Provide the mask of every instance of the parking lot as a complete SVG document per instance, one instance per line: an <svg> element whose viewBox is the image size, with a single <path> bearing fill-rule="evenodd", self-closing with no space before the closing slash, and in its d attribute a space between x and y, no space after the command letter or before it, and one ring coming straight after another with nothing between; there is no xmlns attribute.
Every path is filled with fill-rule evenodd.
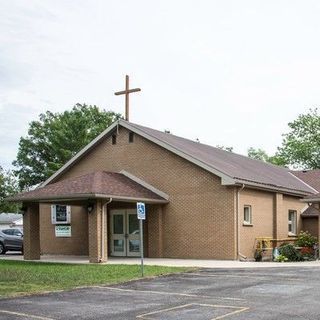
<svg viewBox="0 0 320 320"><path fill-rule="evenodd" d="M192 272L136 281L114 286L99 286L18 298L0 300L0 319L41 319L45 320L56 319L133 319L164 320L183 319L187 320L244 319L320 319L320 285L319 268L305 267L286 268L240 269L202 269Z"/></svg>

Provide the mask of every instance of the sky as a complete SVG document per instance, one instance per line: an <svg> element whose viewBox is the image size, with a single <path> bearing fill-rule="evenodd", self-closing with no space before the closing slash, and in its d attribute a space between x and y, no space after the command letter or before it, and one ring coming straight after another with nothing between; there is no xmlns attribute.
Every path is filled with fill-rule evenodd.
<svg viewBox="0 0 320 320"><path fill-rule="evenodd" d="M219 145L232 146L237 153L246 154L249 147L262 148L272 155L281 144L283 134L289 131L287 123L320 104L319 78L320 74L320 2L309 0L232 1L228 0L164 0L160 1L144 0L67 0L0 0L0 166L8 170L17 153L20 136L27 136L28 124L47 110L59 112L72 108L76 103L94 104L104 109L124 113L124 96L114 96L115 91L124 90L125 74L130 75L131 87L141 87L141 92L132 94L130 98L130 121L161 130L169 130L174 134L215 146Z"/></svg>

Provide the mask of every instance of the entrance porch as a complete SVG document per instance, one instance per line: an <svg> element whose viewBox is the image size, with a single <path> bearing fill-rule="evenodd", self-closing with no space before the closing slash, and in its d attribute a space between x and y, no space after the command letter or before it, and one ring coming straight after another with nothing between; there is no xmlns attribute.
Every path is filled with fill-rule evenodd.
<svg viewBox="0 0 320 320"><path fill-rule="evenodd" d="M24 260L40 260L41 254L70 255L88 255L90 262L95 263L106 262L109 256L128 257L138 257L140 253L140 239L136 209L136 202L146 202L147 219L143 222L144 228L144 240L145 255L152 257L162 257L163 238L162 233L162 213L163 207L168 201L167 195L137 178L122 173L96 172L88 175L65 180L15 196L11 201L23 201L24 217Z"/></svg>

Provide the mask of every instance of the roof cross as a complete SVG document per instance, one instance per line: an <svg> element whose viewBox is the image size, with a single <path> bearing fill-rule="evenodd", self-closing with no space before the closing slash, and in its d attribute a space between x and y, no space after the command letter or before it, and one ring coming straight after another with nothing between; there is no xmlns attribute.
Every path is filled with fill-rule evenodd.
<svg viewBox="0 0 320 320"><path fill-rule="evenodd" d="M125 120L128 121L129 121L129 94L134 92L138 92L142 90L139 88L129 89L129 76L127 75L126 74L125 90L113 93L116 95L125 95Z"/></svg>

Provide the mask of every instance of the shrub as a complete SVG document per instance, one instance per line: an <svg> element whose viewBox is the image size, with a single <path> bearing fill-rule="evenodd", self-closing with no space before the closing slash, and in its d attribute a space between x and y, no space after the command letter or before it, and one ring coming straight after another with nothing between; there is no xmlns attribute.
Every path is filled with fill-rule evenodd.
<svg viewBox="0 0 320 320"><path fill-rule="evenodd" d="M285 256L280 254L280 255L277 256L275 260L277 262L284 262L288 261L288 258Z"/></svg>
<svg viewBox="0 0 320 320"><path fill-rule="evenodd" d="M285 244L279 247L279 251L280 255L281 255L285 256L288 260L289 261L300 261L302 260L302 256L301 255L295 248L292 244Z"/></svg>
<svg viewBox="0 0 320 320"><path fill-rule="evenodd" d="M295 241L296 246L301 247L313 247L316 243L317 245L317 238L313 236L307 231L301 231L298 236L298 238L296 242Z"/></svg>

